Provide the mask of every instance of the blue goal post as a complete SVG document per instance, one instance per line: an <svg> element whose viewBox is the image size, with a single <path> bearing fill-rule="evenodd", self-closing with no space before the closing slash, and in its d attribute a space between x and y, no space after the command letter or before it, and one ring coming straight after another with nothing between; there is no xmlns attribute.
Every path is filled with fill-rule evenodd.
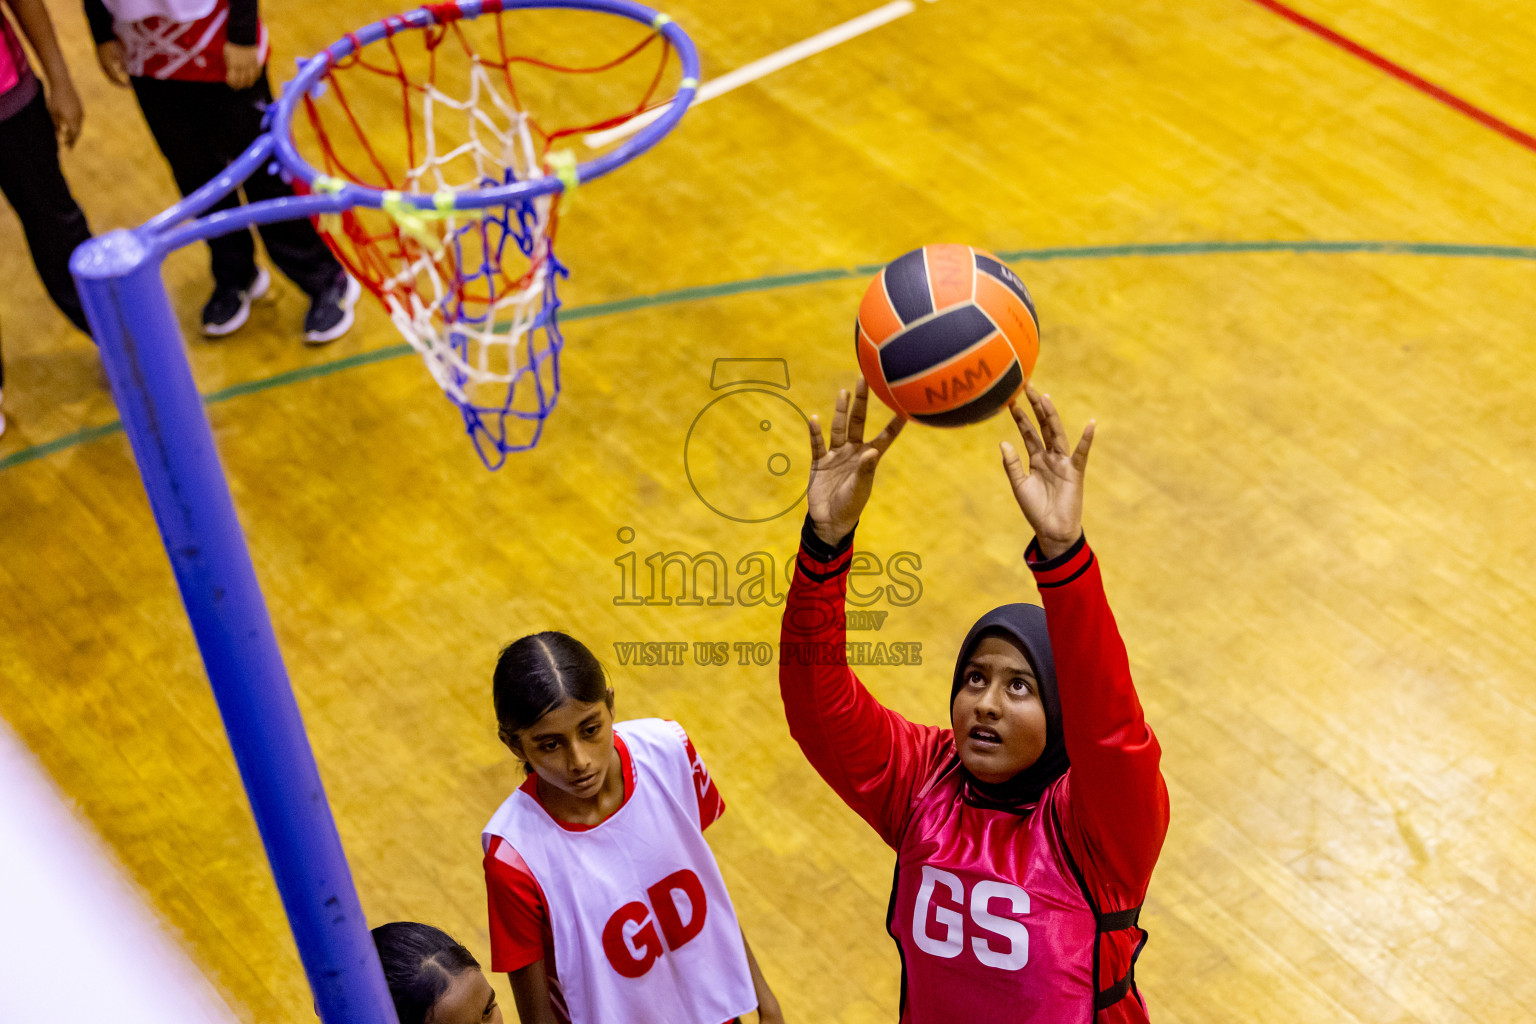
<svg viewBox="0 0 1536 1024"><path fill-rule="evenodd" d="M162 275L163 258L181 246L262 223L337 213L359 207L410 208L440 216L445 210L496 210L596 178L652 147L677 124L698 90L698 55L686 34L666 16L629 0L464 0L425 7L366 26L306 61L273 107L266 132L211 182L138 228L114 231L83 244L70 259L73 274L185 606L323 1024L398 1024L394 1009L276 639ZM529 8L571 9L623 16L664 35L679 57L683 79L673 99L642 112L645 124L621 145L554 175L513 178L445 194L396 193L327 179L300 157L287 130L304 93L317 89L326 71L368 44L408 29L422 29L487 13ZM251 175L275 161L293 179L324 186L304 194L204 214Z"/></svg>

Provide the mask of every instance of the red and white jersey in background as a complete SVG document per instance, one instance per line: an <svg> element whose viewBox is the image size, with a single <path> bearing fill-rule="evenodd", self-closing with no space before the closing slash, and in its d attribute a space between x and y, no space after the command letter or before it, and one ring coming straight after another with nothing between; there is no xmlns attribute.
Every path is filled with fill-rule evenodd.
<svg viewBox="0 0 1536 1024"><path fill-rule="evenodd" d="M573 1024L719 1024L755 1009L757 1002L737 919L717 865L701 832L725 810L722 799L682 728L674 722L650 718L614 724L625 796L618 810L596 826L558 822L539 804L537 777L532 775L499 809L483 831L493 971L514 972L543 957L556 1013Z"/></svg>
<svg viewBox="0 0 1536 1024"><path fill-rule="evenodd" d="M227 76L224 55L231 0L101 0L113 17L113 31L124 46L128 73L133 76L190 81L223 82ZM265 25L258 24L256 42L260 64L265 65L269 56L269 40Z"/></svg>

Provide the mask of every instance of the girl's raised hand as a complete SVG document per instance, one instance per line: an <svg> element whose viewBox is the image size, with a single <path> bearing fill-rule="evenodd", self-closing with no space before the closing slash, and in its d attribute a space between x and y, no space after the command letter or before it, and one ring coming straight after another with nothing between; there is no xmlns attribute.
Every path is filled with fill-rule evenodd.
<svg viewBox="0 0 1536 1024"><path fill-rule="evenodd" d="M1003 463L1018 504L1035 533L1045 557L1052 558L1064 552L1076 542L1082 531L1081 520L1085 470L1096 424L1090 420L1075 448L1068 449L1068 438L1051 399L1026 385L1025 393L1040 428L1038 433L1024 411L1014 402L1009 407L1028 454L1027 467L1012 445L1006 442L1001 443Z"/></svg>
<svg viewBox="0 0 1536 1024"><path fill-rule="evenodd" d="M867 443L863 440L868 400L868 384L861 378L852 397L846 389L840 391L831 430L830 447L823 439L819 418L813 415L810 420L812 465L808 496L808 509L818 535L825 543L836 545L854 529L871 494L876 466L905 424L903 416L895 416L873 440Z"/></svg>

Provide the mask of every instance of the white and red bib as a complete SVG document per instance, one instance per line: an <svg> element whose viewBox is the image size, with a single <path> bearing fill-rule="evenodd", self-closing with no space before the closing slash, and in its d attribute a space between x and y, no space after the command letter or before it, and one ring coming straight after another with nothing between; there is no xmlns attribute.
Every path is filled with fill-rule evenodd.
<svg viewBox="0 0 1536 1024"><path fill-rule="evenodd" d="M554 819L522 788L508 797L484 829L483 840L488 849L496 836L512 847L538 884L548 908L561 1000L573 1024L713 1024L753 1011L757 1003L738 922L716 862L702 834L695 771L684 734L674 722L650 719L616 723L614 729L627 747L634 775L634 791L613 815L590 829L571 832Z"/></svg>
<svg viewBox="0 0 1536 1024"><path fill-rule="evenodd" d="M123 44L128 72L131 76L190 81L223 82L226 76L224 50L230 13L228 0L102 0L112 15L114 32ZM258 24L257 44L259 62L265 64L269 55L269 38L264 24Z"/></svg>

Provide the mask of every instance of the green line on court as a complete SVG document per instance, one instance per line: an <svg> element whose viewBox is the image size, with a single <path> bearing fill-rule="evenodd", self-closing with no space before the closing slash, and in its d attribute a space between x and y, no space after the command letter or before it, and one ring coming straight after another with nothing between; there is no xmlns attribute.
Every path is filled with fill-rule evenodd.
<svg viewBox="0 0 1536 1024"><path fill-rule="evenodd" d="M1151 243L1024 249L998 252L999 257L1010 262L1027 262L1220 254L1285 253L1310 254L1378 254L1526 260L1536 260L1536 247L1393 241L1264 240ZM671 305L865 277L875 274L883 265L878 263L770 276L679 289L562 310L561 319L568 322ZM204 395L205 406L399 357L413 350L402 343L232 386ZM120 420L84 429L0 457L0 471L123 431Z"/></svg>
<svg viewBox="0 0 1536 1024"><path fill-rule="evenodd" d="M0 459L0 470L24 463L123 431L121 420L98 426L83 428L50 441L31 446Z"/></svg>
<svg viewBox="0 0 1536 1024"><path fill-rule="evenodd" d="M394 358L412 350L403 343L398 345L345 357L334 361L294 369L266 378L234 385L202 396L204 405L213 405L230 399L312 379L359 366ZM50 441L26 448L0 459L0 470L32 461L63 450L121 432L123 426L120 420L98 426L84 428Z"/></svg>
<svg viewBox="0 0 1536 1024"><path fill-rule="evenodd" d="M408 344L401 343L380 349L348 356L333 361L298 368L280 373L270 377L234 385L205 395L203 401L205 405L213 405L233 398L256 393L291 384L297 383L349 369L395 358L413 351Z"/></svg>
<svg viewBox="0 0 1536 1024"><path fill-rule="evenodd" d="M670 305L702 300L868 276L878 271L883 264L868 265L762 277L710 285L697 286L580 307L562 314L562 319L572 320L632 311L650 307Z"/></svg>
<svg viewBox="0 0 1536 1024"><path fill-rule="evenodd" d="M1536 260L1536 247L1383 241L1256 241L1157 243L1027 249L998 252L998 256L1008 262L1041 262L1067 260L1189 255L1267 253L1389 254ZM571 320L634 311L640 309L871 276L884 264L870 264L772 276L686 288L585 306L562 313L562 319Z"/></svg>

